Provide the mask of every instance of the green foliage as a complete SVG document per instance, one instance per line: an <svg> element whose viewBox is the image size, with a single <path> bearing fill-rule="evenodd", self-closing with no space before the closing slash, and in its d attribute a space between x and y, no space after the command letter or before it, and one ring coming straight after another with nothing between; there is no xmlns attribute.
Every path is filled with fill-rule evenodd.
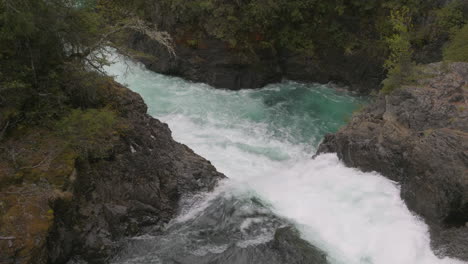
<svg viewBox="0 0 468 264"><path fill-rule="evenodd" d="M444 60L456 62L468 62L468 24L467 24L455 34L451 41L444 50Z"/></svg>
<svg viewBox="0 0 468 264"><path fill-rule="evenodd" d="M63 99L56 92L60 90L61 74L67 63L67 52L74 47L83 47L92 40L86 32L92 31L92 20L89 15L84 15L90 11L85 11L79 8L73 8L69 6L68 1L25 0L21 1L5 0L0 3L0 107L14 108L23 111L25 106L30 109L44 102L44 97L48 101L55 101Z"/></svg>
<svg viewBox="0 0 468 264"><path fill-rule="evenodd" d="M258 49L268 48L274 51L288 50L312 56L322 56L331 48L345 55L350 55L364 52L383 61L394 44L386 38L394 38L395 31L391 16L393 11L407 9L407 16L418 24L407 33L411 46L419 50L445 38L448 31L460 24L463 17L463 7L461 0L452 1L447 6L433 1L407 0L379 0L371 1L353 0L349 1L339 0L251 0L233 1L211 0L162 0L157 4L162 6L162 13L168 13L177 20L177 27L171 32L189 46L194 46L185 39L202 39L206 34L226 42L227 46L240 52L254 53ZM151 6L152 1L148 0L146 6Z"/></svg>
<svg viewBox="0 0 468 264"><path fill-rule="evenodd" d="M436 21L435 23L438 28L438 30L443 32L454 33L459 30L460 26L461 28L465 22L465 19L463 11L463 4L462 0L456 0L451 2L445 6L435 11L436 17Z"/></svg>
<svg viewBox="0 0 468 264"><path fill-rule="evenodd" d="M105 157L111 148L113 143L123 128L115 112L105 108L101 109L89 109L85 110L75 109L68 115L58 122L56 129L61 137L65 139L71 147L80 153L81 156L96 158Z"/></svg>
<svg viewBox="0 0 468 264"><path fill-rule="evenodd" d="M286 48L311 54L322 44L330 41L339 46L351 46L349 42L359 42L360 36L356 29L371 27L366 21L357 21L347 17L358 16L372 16L376 8L380 8L383 1L371 2L354 1L348 2L339 0L331 1L297 0L257 0L237 1L203 0L186 1L178 0L163 0L162 3L169 12L178 18L179 22L187 26L177 29L181 35L187 32L210 35L225 41L235 48L248 50L256 47L263 46Z"/></svg>
<svg viewBox="0 0 468 264"><path fill-rule="evenodd" d="M394 10L391 14L391 21L394 30L394 34L386 38L390 52L390 53L384 65L388 72L387 77L383 82L383 86L382 93L389 93L403 84L412 75L414 64L412 61L412 53L410 39L411 18L409 15L409 8L403 8L398 10Z"/></svg>
<svg viewBox="0 0 468 264"><path fill-rule="evenodd" d="M198 48L199 42L198 44L198 40L194 39L191 39L187 40L187 43L190 47L195 49Z"/></svg>
<svg viewBox="0 0 468 264"><path fill-rule="evenodd" d="M35 125L52 123L71 108L101 107L99 96L99 87L108 80L99 71L103 65L108 63L103 56L96 55L104 46L108 45L106 37L118 28L121 22L125 20L123 9L137 4L138 1L82 0L1 0L0 5L0 111L10 113L6 115L0 114L0 140L4 134L3 128L13 129L21 124L28 125Z"/></svg>
<svg viewBox="0 0 468 264"><path fill-rule="evenodd" d="M74 68L70 68L65 71L65 76L63 76L62 82L66 96L69 98L69 102L72 107L88 108L93 107L99 107L103 105L106 98L103 89L109 82L112 78L103 75L95 71L85 71Z"/></svg>

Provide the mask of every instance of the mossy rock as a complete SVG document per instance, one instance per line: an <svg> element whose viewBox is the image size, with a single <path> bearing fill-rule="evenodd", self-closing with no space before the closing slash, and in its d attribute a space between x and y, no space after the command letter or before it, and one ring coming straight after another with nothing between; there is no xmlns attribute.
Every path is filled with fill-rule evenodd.
<svg viewBox="0 0 468 264"><path fill-rule="evenodd" d="M54 217L53 212L49 206L49 199L53 192L48 189L34 185L27 185L22 187L12 187L7 190L0 193L0 236L9 237L10 240L0 240L0 260L13 261L10 257L14 256L15 263L35 263L39 264L46 263L46 259L45 248L48 234L53 224Z"/></svg>

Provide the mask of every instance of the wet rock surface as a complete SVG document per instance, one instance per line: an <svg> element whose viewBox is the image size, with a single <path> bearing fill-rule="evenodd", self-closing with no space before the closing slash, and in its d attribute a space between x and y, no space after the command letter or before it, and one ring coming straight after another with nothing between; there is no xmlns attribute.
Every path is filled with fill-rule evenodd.
<svg viewBox="0 0 468 264"><path fill-rule="evenodd" d="M337 152L339 157L348 166L359 168L365 171L377 171L401 185L401 196L411 210L423 217L430 227L433 247L440 254L468 260L468 102L468 63L454 63L447 65L437 63L426 66L421 73L421 78L417 84L406 86L386 96L379 96L376 101L354 116L348 125L335 134L326 136L317 153Z"/></svg>
<svg viewBox="0 0 468 264"><path fill-rule="evenodd" d="M126 248L110 263L117 264L133 263L138 264L154 263L175 264L228 264L251 263L263 263L280 264L284 263L299 264L307 263L314 264L324 264L328 263L326 254L301 238L299 232L287 221L275 215L256 198L242 197L232 197L222 193L207 203L202 210L190 209L198 207L191 204L186 205L188 212L178 217L159 235L138 237L130 239Z"/></svg>

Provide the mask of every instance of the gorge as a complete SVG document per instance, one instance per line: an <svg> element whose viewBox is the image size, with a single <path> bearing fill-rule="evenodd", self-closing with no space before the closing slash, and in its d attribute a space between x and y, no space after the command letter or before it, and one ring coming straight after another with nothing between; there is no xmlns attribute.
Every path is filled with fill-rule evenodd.
<svg viewBox="0 0 468 264"><path fill-rule="evenodd" d="M310 0L20 0L1 0L0 5L0 264L254 264L459 264L468 262L468 1L458 0L378 0L374 1Z"/></svg>

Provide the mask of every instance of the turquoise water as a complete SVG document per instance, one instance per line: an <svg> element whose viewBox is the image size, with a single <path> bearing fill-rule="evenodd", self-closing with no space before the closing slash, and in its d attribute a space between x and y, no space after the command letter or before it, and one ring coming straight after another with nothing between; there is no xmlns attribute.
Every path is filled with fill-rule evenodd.
<svg viewBox="0 0 468 264"><path fill-rule="evenodd" d="M353 111L366 101L325 85L299 83L287 81L256 90L231 91L214 89L204 84L193 83L177 78L153 73L134 63L119 60L107 70L120 82L142 95L149 108L150 114L168 124L176 140L189 146L197 153L211 161L215 167L229 177L216 191L195 202L177 218L176 222L187 223L190 232L190 223L211 211L205 209L218 205L213 203L220 196L235 197L239 200L261 199L275 215L286 219L299 229L302 237L328 254L328 260L333 264L412 264L461 263L451 259L439 259L431 252L427 226L409 211L401 199L398 185L376 173L365 173L344 166L334 154L319 155L315 160L311 158L325 133L334 132L346 123ZM198 256L200 252L212 252L209 254L223 254L227 248L263 243L273 237L271 229L261 227L263 220L239 209L245 217L229 226L237 230L242 230L254 223L259 224L257 237L246 236L245 241L225 242L218 244L207 241L189 240L185 234L169 234L164 238L150 239L148 243L155 245L149 250L131 256L117 263L165 263L159 259L171 249L169 242L159 248L157 240L182 241L173 248L191 248L183 254Z"/></svg>
<svg viewBox="0 0 468 264"><path fill-rule="evenodd" d="M351 96L345 91L332 89L325 85L313 84L305 84L289 81L270 85L262 89L235 91L215 90L207 85L190 83L179 78L161 75L146 75L135 71L120 80L126 83L135 91L141 94L149 106L150 114L160 117L178 114L191 117L192 121L199 124L205 124L209 122L215 122L217 126L229 129L253 124L255 128L262 127L266 136L288 141L294 144L302 144L309 145L311 151L316 147L326 133L336 132L350 117L353 111L365 103L365 99ZM239 143L239 147L256 151L249 147ZM259 147L258 152L266 151Z"/></svg>

